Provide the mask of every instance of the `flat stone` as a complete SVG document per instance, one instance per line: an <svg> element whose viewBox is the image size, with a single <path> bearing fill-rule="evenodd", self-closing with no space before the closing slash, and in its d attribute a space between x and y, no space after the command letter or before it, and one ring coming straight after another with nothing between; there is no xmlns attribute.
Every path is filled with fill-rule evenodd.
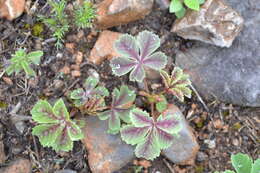
<svg viewBox="0 0 260 173"><path fill-rule="evenodd" d="M0 173L31 173L31 164L29 160L25 159L18 159L18 160L11 162L9 166L1 168L0 171Z"/></svg>
<svg viewBox="0 0 260 173"><path fill-rule="evenodd" d="M88 152L88 161L90 168L93 173L111 173L118 170L124 166L134 158L134 150L132 146L127 144L122 141L119 135L111 135L107 133L108 126L108 122L99 120L98 117L90 116L86 118L86 125L84 129L85 137L82 141L86 147Z"/></svg>
<svg viewBox="0 0 260 173"><path fill-rule="evenodd" d="M188 70L191 76L191 79L196 88L205 99L212 100L217 100L232 104L244 106L259 107L260 103L260 51L259 47L260 43L260 33L259 35L260 27L260 1L258 0L247 1L227 0L228 3L241 14L245 20L244 29L234 42L232 46L229 49L225 48L220 48L201 43L197 43L194 47L185 52L179 52L176 57L176 64L182 68Z"/></svg>
<svg viewBox="0 0 260 173"><path fill-rule="evenodd" d="M102 2L97 5L97 18L96 25L98 29L104 29L129 23L130 22L135 21L144 17L148 14L149 14L152 8L153 4L153 0L103 0Z"/></svg>
<svg viewBox="0 0 260 173"><path fill-rule="evenodd" d="M8 19L8 20L12 20L20 16L23 12L25 8L25 0L0 0L0 17Z"/></svg>
<svg viewBox="0 0 260 173"><path fill-rule="evenodd" d="M4 152L4 145L2 140L0 140L0 164L3 164L5 162L6 156Z"/></svg>
<svg viewBox="0 0 260 173"><path fill-rule="evenodd" d="M173 145L168 148L162 151L163 156L164 155L170 160L174 163L182 165L193 165L196 157L196 155L199 149L199 146L194 135L191 127L189 126L180 110L176 106L172 105L170 105L166 111L163 113L165 114L169 112L180 115L181 119L182 129L179 134L180 136L174 140Z"/></svg>
<svg viewBox="0 0 260 173"><path fill-rule="evenodd" d="M215 45L222 47L230 47L237 35L241 32L243 25L243 18L239 14L239 13L234 10L226 4L224 0L207 0L201 8L199 12L193 10L189 10L183 18L176 20L173 26L172 31L178 33L176 34L186 39L198 40L207 43Z"/></svg>
<svg viewBox="0 0 260 173"><path fill-rule="evenodd" d="M118 39L121 34L121 33L104 30L106 31L101 32L95 44L93 49L92 49L88 60L93 63L96 64L100 64L106 59L111 59L114 57L118 57L119 55L114 49L114 42Z"/></svg>

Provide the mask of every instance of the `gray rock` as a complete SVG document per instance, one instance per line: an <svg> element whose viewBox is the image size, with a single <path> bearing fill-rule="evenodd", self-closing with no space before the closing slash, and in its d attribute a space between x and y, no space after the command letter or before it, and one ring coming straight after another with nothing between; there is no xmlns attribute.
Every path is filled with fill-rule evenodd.
<svg viewBox="0 0 260 173"><path fill-rule="evenodd" d="M134 148L128 145L122 141L119 135L113 135L107 134L107 121L102 121L95 117L86 117L86 126L84 129L85 137L82 141L86 147L88 152L88 160L90 168L93 173L111 173L118 170L124 166L134 158Z"/></svg>
<svg viewBox="0 0 260 173"><path fill-rule="evenodd" d="M260 0L247 0L243 1L231 0L227 0L228 3L241 14L245 20L244 29L234 42L232 46L229 49L225 48L219 48L201 43L199 43L194 47L185 52L179 52L176 57L176 64L179 66L188 70L191 76L193 83L201 95L208 99L217 99L221 101L238 105L256 107L260 107L260 47L259 49L260 41L260 33L259 35L260 27Z"/></svg>
<svg viewBox="0 0 260 173"><path fill-rule="evenodd" d="M56 171L53 173L76 173L78 172L68 169L63 170Z"/></svg>
<svg viewBox="0 0 260 173"><path fill-rule="evenodd" d="M183 115L179 109L175 106L171 105L165 113L170 112L173 114L179 114L181 118L182 128L182 129L179 134L180 136L174 140L172 146L167 149L163 150L162 153L164 155L170 160L174 163L180 164L183 165L190 165L194 164L195 159L197 153L199 149L199 146L193 133L191 128L187 123Z"/></svg>
<svg viewBox="0 0 260 173"><path fill-rule="evenodd" d="M155 1L159 6L160 9L164 10L168 9L170 4L170 0L155 0Z"/></svg>
<svg viewBox="0 0 260 173"><path fill-rule="evenodd" d="M189 10L183 18L176 20L171 31L176 32L180 36L186 39L190 39L199 40L203 42L215 45L222 47L230 47L235 38L239 34L242 29L243 23L243 19L236 11L231 8L222 0L207 0L201 8L199 12L193 10Z"/></svg>

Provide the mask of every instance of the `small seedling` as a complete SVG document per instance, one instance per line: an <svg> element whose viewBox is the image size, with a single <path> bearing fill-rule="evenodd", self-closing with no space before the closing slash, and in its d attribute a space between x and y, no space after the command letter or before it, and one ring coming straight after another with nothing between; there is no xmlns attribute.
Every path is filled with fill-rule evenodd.
<svg viewBox="0 0 260 173"><path fill-rule="evenodd" d="M84 89L82 88L77 89L71 92L70 97L70 98L74 100L74 103L76 107L81 108L79 109L83 112L82 113L90 115L96 115L98 112L103 110L106 109L105 101L104 98L105 96L109 96L109 92L108 91L105 87L101 86L98 86L99 81L100 80L93 77L88 77L85 82L83 88L84 86Z"/></svg>
<svg viewBox="0 0 260 173"><path fill-rule="evenodd" d="M41 51L37 51L31 52L27 54L24 49L18 49L20 50L16 51L14 55L13 54L10 61L10 65L7 67L6 72L9 76L10 75L14 72L17 74L22 70L24 70L27 76L27 77L32 76L36 76L36 74L30 66L32 64L39 65L40 63L40 59L43 55L43 52Z"/></svg>
<svg viewBox="0 0 260 173"><path fill-rule="evenodd" d="M127 144L136 145L135 152L136 157L142 157L147 159L152 160L160 155L161 150L170 147L175 137L181 129L181 127L176 113L175 115L169 114L165 115L161 115L155 120L151 117L150 117L148 113L139 109L133 109L130 116L131 122L133 124L124 126L121 130L121 137Z"/></svg>
<svg viewBox="0 0 260 173"><path fill-rule="evenodd" d="M116 41L114 46L116 51L122 56L120 57L112 59L110 64L113 72L116 76L121 76L126 74L131 71L129 79L132 81L142 82L145 77L145 69L150 68L158 71L162 69L166 66L167 61L167 57L164 53L160 52L155 52L160 46L160 40L158 36L148 31L144 31L139 34L136 38L130 35L126 34L122 35L118 41Z"/></svg>
<svg viewBox="0 0 260 173"><path fill-rule="evenodd" d="M166 72L162 70L160 73L163 79L163 81L165 85L165 89L166 93L171 94L175 96L182 102L184 101L184 96L191 98L191 94L192 92L190 88L189 87L191 84L191 82L189 78L189 75L184 73L182 69L178 67L175 67L170 76L167 72Z"/></svg>
<svg viewBox="0 0 260 173"><path fill-rule="evenodd" d="M247 155L246 154L238 153L239 154L231 155L231 159L232 165L236 171L227 170L222 173L260 173L260 159L258 159L253 162L252 158L251 158ZM218 173L220 172L216 172L214 173Z"/></svg>
<svg viewBox="0 0 260 173"><path fill-rule="evenodd" d="M108 132L112 134L116 134L120 131L121 125L121 121L122 119L125 123L129 123L130 122L130 118L129 116L130 112L133 107L133 103L135 100L136 94L125 85L122 85L119 91L116 87L113 91L112 96L112 103L108 110L104 112L99 114L99 118L102 120L104 120L108 119L108 128L109 126Z"/></svg>
<svg viewBox="0 0 260 173"><path fill-rule="evenodd" d="M174 14L178 17L176 18L181 18L185 15L186 11L186 7L196 11L199 11L200 7L200 5L204 3L206 1L204 0L183 0L185 1L181 0L171 0L170 6L169 9L170 13L176 13Z"/></svg>
<svg viewBox="0 0 260 173"><path fill-rule="evenodd" d="M84 3L80 6L81 5L76 6L76 11L75 9L74 15L75 23L77 27L82 29L87 28L88 28L92 27L92 23L96 16L96 13L91 2L85 1L87 2L82 2Z"/></svg>
<svg viewBox="0 0 260 173"><path fill-rule="evenodd" d="M32 119L39 124L32 129L32 134L38 136L40 142L42 146L47 147L52 147L56 151L68 151L72 150L73 146L73 141L81 140L84 136L80 128L75 121L71 120L70 116L64 103L62 99L59 99L53 107L46 101L42 100L38 101L31 111Z"/></svg>

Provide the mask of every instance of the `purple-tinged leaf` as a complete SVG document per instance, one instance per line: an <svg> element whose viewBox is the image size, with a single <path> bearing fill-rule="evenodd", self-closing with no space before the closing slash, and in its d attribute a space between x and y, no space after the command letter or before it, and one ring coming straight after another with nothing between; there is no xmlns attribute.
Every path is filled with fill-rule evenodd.
<svg viewBox="0 0 260 173"><path fill-rule="evenodd" d="M120 58L115 58L111 60L110 65L114 74L118 76L121 76L126 74L132 70L135 66L136 62L131 59L125 58L124 58L118 57Z"/></svg>
<svg viewBox="0 0 260 173"><path fill-rule="evenodd" d="M143 66L139 65L140 66L135 66L134 70L130 73L130 81L133 81L142 82L145 77L145 71Z"/></svg>
<svg viewBox="0 0 260 173"><path fill-rule="evenodd" d="M122 55L124 57L137 60L139 59L139 49L136 41L134 37L128 34L125 34L121 36L118 41L115 42L114 46L118 53Z"/></svg>
<svg viewBox="0 0 260 173"><path fill-rule="evenodd" d="M143 141L136 145L135 153L136 157L140 158L144 158L148 160L152 160L160 155L161 148L160 147L158 143L158 140L154 133L151 132L145 137Z"/></svg>
<svg viewBox="0 0 260 173"><path fill-rule="evenodd" d="M86 91L92 91L97 85L99 81L100 80L91 76L87 78L84 83L84 87Z"/></svg>
<svg viewBox="0 0 260 173"><path fill-rule="evenodd" d="M124 75L131 71L129 79L132 81L142 82L145 77L145 71L146 67L151 68L155 70L160 70L164 68L167 62L167 57L161 52L154 53L160 45L160 41L159 37L152 33L148 31L144 31L138 34L137 39L127 34L121 37L115 44L115 50L124 58L116 58L111 60L111 65L112 70L115 75L120 76Z"/></svg>
<svg viewBox="0 0 260 173"><path fill-rule="evenodd" d="M150 129L149 127L136 127L133 125L127 125L125 126L120 130L121 134L121 138L128 144L134 145L140 143L145 137Z"/></svg>
<svg viewBox="0 0 260 173"><path fill-rule="evenodd" d="M31 112L33 119L39 123L39 124L32 129L32 134L38 136L41 144L44 146L51 147L57 151L68 151L72 149L73 145L73 141L82 139L84 137L82 132L79 126L74 122L70 118L69 114L65 105L62 99L59 99L53 107L46 101L41 100L37 102Z"/></svg>
<svg viewBox="0 0 260 173"><path fill-rule="evenodd" d="M156 35L151 32L147 31L142 31L144 32L139 33L137 37L137 40L140 47L141 57L141 59L143 59L148 56L150 55L160 47L160 38Z"/></svg>
<svg viewBox="0 0 260 173"><path fill-rule="evenodd" d="M50 104L45 100L41 100L37 102L31 111L32 117L33 120L39 123L56 123L58 122L57 118L58 118L54 113Z"/></svg>
<svg viewBox="0 0 260 173"><path fill-rule="evenodd" d="M141 109L136 108L132 110L131 113L131 117L130 115L132 123L136 126L134 127L139 127L152 126L153 124L153 120L149 115L147 112L141 110Z"/></svg>
<svg viewBox="0 0 260 173"><path fill-rule="evenodd" d="M142 63L146 64L144 65L155 70L159 70L164 68L166 66L167 62L167 57L164 53L160 52L157 52L144 59L144 62Z"/></svg>
<svg viewBox="0 0 260 173"><path fill-rule="evenodd" d="M122 120L126 122L126 123L130 122L130 110L132 109L134 100L136 96L134 92L135 91L129 90L128 86L122 85L119 91L116 87L113 91L112 96L112 102L110 110L103 112L98 115L101 120L105 120L108 119L109 127L108 132L113 134L117 134L119 132L121 125L120 119L121 120Z"/></svg>
<svg viewBox="0 0 260 173"><path fill-rule="evenodd" d="M121 130L121 134L122 140L129 144L136 145L135 153L137 157L143 157L146 159L152 160L156 157L160 155L161 150L169 147L180 130L181 126L180 125L180 120L178 115L166 114L165 116L161 115L159 117L156 121L151 118L148 113L137 108L131 111L131 117L132 125L124 126Z"/></svg>

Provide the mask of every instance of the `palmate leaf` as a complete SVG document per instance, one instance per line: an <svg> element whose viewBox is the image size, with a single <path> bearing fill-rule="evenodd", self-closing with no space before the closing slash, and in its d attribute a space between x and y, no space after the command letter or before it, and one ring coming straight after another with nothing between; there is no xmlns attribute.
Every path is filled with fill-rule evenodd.
<svg viewBox="0 0 260 173"><path fill-rule="evenodd" d="M67 151L72 150L73 145L73 141L81 140L84 136L79 126L75 122L71 120L69 114L65 105L62 99L59 99L53 107L46 101L42 100L38 101L31 111L32 116L33 120L39 124L32 129L32 134L38 136L41 144L45 147L51 147L57 151Z"/></svg>
<svg viewBox="0 0 260 173"><path fill-rule="evenodd" d="M184 0L184 4L189 8L194 10L199 11L200 7L200 1L198 0Z"/></svg>
<svg viewBox="0 0 260 173"><path fill-rule="evenodd" d="M162 70L160 73L163 79L166 89L167 93L176 96L179 100L183 102L184 100L184 96L191 98L191 94L192 92L190 88L189 87L191 84L191 82L189 78L189 75L184 73L182 69L176 66L172 72L171 76L166 72Z"/></svg>
<svg viewBox="0 0 260 173"><path fill-rule="evenodd" d="M121 125L121 120L122 120L127 123L131 122L130 121L130 112L133 106L133 103L135 99L136 95L134 92L135 91L130 90L126 85L122 85L119 91L116 87L113 91L112 96L112 102L110 110L103 112L98 115L101 120L105 120L108 119L108 132L112 134L116 134L119 132Z"/></svg>
<svg viewBox="0 0 260 173"><path fill-rule="evenodd" d="M89 102L89 101L92 102L92 98L97 98L95 97L101 98L109 95L109 93L107 89L106 88L102 86L98 86L99 81L98 79L91 76L87 78L84 84L84 89L82 88L77 89L72 91L70 95L70 98L74 100L74 104L78 107L81 107ZM101 102L99 106L104 104L104 102Z"/></svg>
<svg viewBox="0 0 260 173"><path fill-rule="evenodd" d="M139 33L136 38L130 35L126 34L122 36L116 41L114 45L115 49L122 57L113 58L110 63L112 70L115 75L120 76L124 75L130 72L130 76L129 77L131 81L142 82L145 77L145 68L150 68L155 70L159 70L163 69L166 65L167 61L167 57L164 53L160 52L155 52L160 46L160 41L159 37L151 32L147 31L142 31L144 32Z"/></svg>
<svg viewBox="0 0 260 173"><path fill-rule="evenodd" d="M179 0L171 0L170 7L169 6L170 13L174 13L179 11L183 9L181 8L184 8L182 2Z"/></svg>
<svg viewBox="0 0 260 173"><path fill-rule="evenodd" d="M130 118L133 125L127 125L122 127L120 131L122 140L124 140L127 144L136 145L135 153L137 157L141 157L150 160L152 160L160 155L161 150L170 147L174 139L174 136L182 129L180 124L178 115L168 114L164 116L160 115L155 122L152 117L150 117L148 113L137 108L136 108L131 111Z"/></svg>

